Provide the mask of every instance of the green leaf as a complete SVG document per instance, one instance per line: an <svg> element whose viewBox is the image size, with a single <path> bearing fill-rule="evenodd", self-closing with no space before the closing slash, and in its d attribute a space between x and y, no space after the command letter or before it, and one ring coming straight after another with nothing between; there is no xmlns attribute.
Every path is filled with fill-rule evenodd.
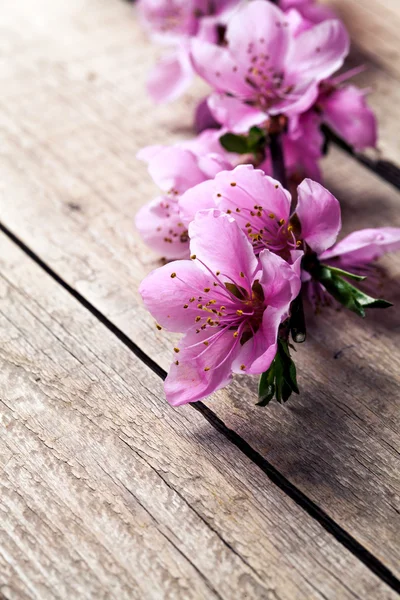
<svg viewBox="0 0 400 600"><path fill-rule="evenodd" d="M224 149L230 152L234 152L240 154L244 154L250 152L247 137L242 135L238 135L231 133L227 133L219 138L219 140Z"/></svg>
<svg viewBox="0 0 400 600"><path fill-rule="evenodd" d="M253 151L259 149L260 143L265 147L266 139L266 132L258 127L254 126L250 128L247 138L249 150L250 149Z"/></svg>
<svg viewBox="0 0 400 600"><path fill-rule="evenodd" d="M297 382L297 375L295 363L292 360L290 361L289 372L292 390L297 394L300 394Z"/></svg>
<svg viewBox="0 0 400 600"><path fill-rule="evenodd" d="M299 393L296 374L296 368L294 363L291 358L287 340L279 338L277 352L273 361L269 369L261 375L259 382L259 388L258 393L259 397L258 406L266 406L272 400L274 396L279 403L286 402L293 392Z"/></svg>
<svg viewBox="0 0 400 600"><path fill-rule="evenodd" d="M321 265L319 269L314 272L313 276L321 282L329 293L341 304L362 317L365 317L365 308L387 308L393 305L382 299L376 299L366 294L342 278L335 269L326 265Z"/></svg>
<svg viewBox="0 0 400 600"><path fill-rule="evenodd" d="M258 406L266 406L272 399L275 393L275 387L273 383L274 377L274 361L270 368L265 372L261 375L259 382L258 394L259 398Z"/></svg>
<svg viewBox="0 0 400 600"><path fill-rule="evenodd" d="M321 267L327 268L328 269L333 273L337 274L338 275L344 276L350 279L361 281L365 280L367 276L360 276L346 271L336 267L334 267L327 265L321 263Z"/></svg>

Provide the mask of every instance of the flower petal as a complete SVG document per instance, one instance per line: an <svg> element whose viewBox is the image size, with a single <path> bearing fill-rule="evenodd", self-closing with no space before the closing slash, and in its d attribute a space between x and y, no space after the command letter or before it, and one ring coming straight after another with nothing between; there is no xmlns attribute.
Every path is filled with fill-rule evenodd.
<svg viewBox="0 0 400 600"><path fill-rule="evenodd" d="M198 166L198 159L191 151L177 147L166 147L156 153L149 162L148 169L150 174L154 181L163 191L168 192L172 191L176 195L181 194L194 185L203 181L207 178Z"/></svg>
<svg viewBox="0 0 400 600"><path fill-rule="evenodd" d="M182 48L173 54L165 56L158 62L151 72L147 82L147 87L150 97L157 103L166 102L170 102L181 96L186 90L190 84L193 78L193 69L187 51Z"/></svg>
<svg viewBox="0 0 400 600"><path fill-rule="evenodd" d="M367 147L375 147L377 142L377 127L375 115L365 102L365 92L353 86L342 87L337 89L320 102L323 112L323 121L329 125L336 133L344 139L357 150L361 150Z"/></svg>
<svg viewBox="0 0 400 600"><path fill-rule="evenodd" d="M156 198L142 207L138 212L135 219L135 223L137 228L145 242L155 251L165 258L170 259L189 258L189 243L187 229L183 224L179 213L178 204L166 196L161 196Z"/></svg>
<svg viewBox="0 0 400 600"><path fill-rule="evenodd" d="M258 57L265 61L270 61L276 71L283 66L288 48L290 35L287 27L284 26L285 16L283 12L271 2L265 2L265 0L254 0L246 5L233 16L229 22L226 37L233 56L246 68L253 65L252 61L253 57Z"/></svg>
<svg viewBox="0 0 400 600"><path fill-rule="evenodd" d="M255 205L261 206L265 215L261 218L269 219L268 214L273 213L278 221L283 218L287 223L289 218L291 198L290 193L276 180L268 176L260 169L256 169L251 165L240 165L231 171L223 171L215 176L215 199L218 207L225 211L230 210L242 227L249 221L256 220L260 226L260 218L256 214Z"/></svg>
<svg viewBox="0 0 400 600"><path fill-rule="evenodd" d="M249 105L234 97L219 93L212 93L208 100L208 106L214 118L231 131L237 133L247 132L252 126L261 124L266 121L267 117L264 111Z"/></svg>
<svg viewBox="0 0 400 600"><path fill-rule="evenodd" d="M347 55L349 50L349 36L344 26L340 20L336 19L328 19L305 31L293 39L290 49L287 63L291 74L295 79L302 80L307 77L309 80L320 81L329 76L342 66L344 59Z"/></svg>
<svg viewBox="0 0 400 600"><path fill-rule="evenodd" d="M227 49L195 38L191 42L191 53L192 61L195 71L216 90L228 92L250 98L254 95L254 89L246 82L245 75L245 70L237 65L235 60Z"/></svg>
<svg viewBox="0 0 400 600"><path fill-rule="evenodd" d="M193 222L189 225L190 247L191 253L195 255L211 269L215 274L218 270L221 274L219 278L223 281L236 282L249 291L256 271L258 267L258 262L254 254L252 246L236 222L227 215L217 210L199 211Z"/></svg>
<svg viewBox="0 0 400 600"><path fill-rule="evenodd" d="M216 120L212 113L208 104L208 96L199 102L196 108L195 113L195 131L199 134L206 130L211 129L220 129L220 122Z"/></svg>
<svg viewBox="0 0 400 600"><path fill-rule="evenodd" d="M206 210L211 208L215 208L214 194L215 190L215 184L214 180L207 180L187 190L179 199L179 208L182 221L188 226L194 218L196 214L199 210Z"/></svg>
<svg viewBox="0 0 400 600"><path fill-rule="evenodd" d="M333 259L340 258L340 265L349 267L366 264L374 261L386 253L400 250L400 228L385 227L373 229L365 229L353 232L319 256L321 260Z"/></svg>
<svg viewBox="0 0 400 600"><path fill-rule="evenodd" d="M189 302L191 298L197 298L204 294L203 289L212 286L211 278L192 261L188 260L181 260L172 262L152 271L141 283L139 291L148 310L160 325L173 332L183 332L196 327L195 322L196 316L204 316L204 312L197 308L196 301Z"/></svg>
<svg viewBox="0 0 400 600"><path fill-rule="evenodd" d="M276 354L277 348L277 339L279 326L281 322L281 312L275 308L269 306L264 312L261 326L254 336L243 345L237 357L232 366L233 371L236 373L261 374L267 370L271 364Z"/></svg>
<svg viewBox="0 0 400 600"><path fill-rule="evenodd" d="M263 289L265 302L266 305L274 307L280 312L281 316L285 316L288 314L291 301L294 300L300 291L301 283L299 275L300 260L300 254L297 250L293 254L294 264L291 265L280 257L268 250L263 250L259 256L259 260L262 271L262 274L259 282Z"/></svg>
<svg viewBox="0 0 400 600"><path fill-rule="evenodd" d="M341 212L338 200L325 188L320 184L310 179L305 179L298 187L298 203L296 209L296 213L299 219L301 226L301 237L310 247L313 251L319 254L328 248L333 245L341 228Z"/></svg>
<svg viewBox="0 0 400 600"><path fill-rule="evenodd" d="M171 405L176 406L200 400L208 396L215 391L227 385L231 379L232 373L231 365L240 347L239 343L234 339L231 331L224 331L215 342L211 341L207 348L201 343L209 337L209 332L201 332L200 334L188 333L180 344L180 351L177 357L179 364L173 363L165 382L164 387L167 399Z"/></svg>

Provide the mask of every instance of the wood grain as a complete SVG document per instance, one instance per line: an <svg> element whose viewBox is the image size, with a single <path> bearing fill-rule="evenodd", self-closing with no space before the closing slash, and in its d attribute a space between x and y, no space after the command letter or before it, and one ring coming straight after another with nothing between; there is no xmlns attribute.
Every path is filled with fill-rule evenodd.
<svg viewBox="0 0 400 600"><path fill-rule="evenodd" d="M161 401L161 381L83 307L1 234L0 239L0 399L0 461L2 468L0 503L1 514L0 539L0 590L6 598L185 598L263 598L267 599L304 598L392 598L396 595L266 478L263 473L189 407L176 411Z"/></svg>
<svg viewBox="0 0 400 600"><path fill-rule="evenodd" d="M6 49L11 60L3 65L2 78L4 90L0 126L3 135L0 212L2 221L64 278L164 368L168 366L172 341L164 332L157 332L140 302L136 288L143 275L158 264L155 256L143 246L131 226L136 209L155 193L143 168L133 159L138 148L150 142L169 143L190 132L190 116L199 91L195 89L179 103L153 112L144 91L145 73L154 60L154 51L143 37L128 6L115 3L80 0L63 7L40 0L42 18L30 21L30 6L14 7L8 11ZM209 406L228 424L399 576L399 512L398 430L399 386L398 314L392 310L361 322L349 315L322 314L309 328L309 340L298 356L302 396L284 407L273 406L263 411L254 407L256 381L239 377L229 389L216 395ZM325 166L327 185L342 199L345 230L399 223L399 194L338 151L333 151ZM395 283L399 270L398 259L386 260L389 278L385 290L389 300L395 300L399 290ZM397 125L393 118L386 128L394 140Z"/></svg>

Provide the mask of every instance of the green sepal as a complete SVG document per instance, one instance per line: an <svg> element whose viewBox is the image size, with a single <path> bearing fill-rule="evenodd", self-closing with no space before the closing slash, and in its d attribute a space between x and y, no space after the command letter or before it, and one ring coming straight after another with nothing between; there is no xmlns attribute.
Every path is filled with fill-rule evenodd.
<svg viewBox="0 0 400 600"><path fill-rule="evenodd" d="M242 135L238 135L231 133L227 133L218 138L223 148L229 152L234 152L240 154L244 154L249 152L248 141L246 136Z"/></svg>
<svg viewBox="0 0 400 600"><path fill-rule="evenodd" d="M344 276L350 279L358 281L362 281L366 279L366 276L361 276L344 270L337 267L334 267L321 263L321 267L325 267L329 269L331 272L336 274L340 276Z"/></svg>
<svg viewBox="0 0 400 600"><path fill-rule="evenodd" d="M325 265L321 265L313 274L313 275L339 303L358 315L365 318L365 308L387 308L393 305L382 299L376 299L363 292L348 282L339 274L337 269ZM344 272L346 277L350 276Z"/></svg>
<svg viewBox="0 0 400 600"><path fill-rule="evenodd" d="M265 406L275 397L279 403L286 402L293 392L299 393L297 382L296 369L295 365L291 357L287 341L282 339L278 339L278 346L276 355L269 369L260 376L258 393L259 397L258 406Z"/></svg>
<svg viewBox="0 0 400 600"><path fill-rule="evenodd" d="M254 126L250 128L247 138L249 148L251 152L259 151L261 148L264 149L267 141L267 137L266 132L258 127Z"/></svg>
<svg viewBox="0 0 400 600"><path fill-rule="evenodd" d="M267 135L265 131L258 127L252 127L247 134L236 134L228 132L219 138L220 143L224 149L230 152L234 152L240 154L244 154L251 153L257 156L264 153L267 142Z"/></svg>

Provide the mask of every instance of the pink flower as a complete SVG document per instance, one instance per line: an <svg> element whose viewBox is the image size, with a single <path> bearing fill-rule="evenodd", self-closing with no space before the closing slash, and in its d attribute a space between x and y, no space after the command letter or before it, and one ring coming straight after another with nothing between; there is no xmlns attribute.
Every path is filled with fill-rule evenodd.
<svg viewBox="0 0 400 600"><path fill-rule="evenodd" d="M330 268L339 269L356 276L367 277L366 281L359 285L373 295L382 283L382 274L373 263L385 253L400 250L400 228L384 227L375 229L366 229L353 232L325 251L317 252L316 256L309 255L306 259L309 266L304 265L305 269L302 273L303 285L309 300L315 309L325 305L337 305L337 303L327 291L321 282L313 276L313 269L326 266ZM379 304L382 309L390 305L386 302L379 300ZM363 311L355 310L359 315L364 316ZM367 297L368 301L374 301L372 297ZM345 281L349 278L344 275ZM349 305L345 304L353 310Z"/></svg>
<svg viewBox="0 0 400 600"><path fill-rule="evenodd" d="M219 172L214 179L188 190L179 201L181 215L185 222L189 222L193 217L198 206L214 205L220 210L232 215L249 239L256 254L267 248L290 262L297 257L297 253L293 254L295 250L308 247L318 254L333 246L341 227L340 207L336 198L321 185L309 179L305 179L297 188L298 201L293 215L291 211L291 195L279 182L250 165L241 165L229 172Z"/></svg>
<svg viewBox="0 0 400 600"><path fill-rule="evenodd" d="M162 57L151 71L147 81L147 90L152 99L157 103L170 102L180 97L186 90L192 82L194 74L187 48L184 44L177 44L175 48L167 53Z"/></svg>
<svg viewBox="0 0 400 600"><path fill-rule="evenodd" d="M195 115L195 131L199 134L205 130L210 129L220 129L221 127L220 123L215 119L209 108L208 103L208 98L206 97L197 104Z"/></svg>
<svg viewBox="0 0 400 600"><path fill-rule="evenodd" d="M160 187L164 194L156 198L142 207L136 215L135 223L145 242L164 257L168 259L185 258L189 256L189 244L187 228L188 221L184 222L180 212L178 201L181 194L195 185L207 180L221 170L230 169L231 165L224 157L229 153L224 153L216 136L218 132L204 132L197 138L172 147L165 146L152 146L145 148L138 153L138 158L148 163L148 170L155 183ZM219 148L220 154L212 151Z"/></svg>
<svg viewBox="0 0 400 600"><path fill-rule="evenodd" d="M308 29L314 25L328 19L335 18L335 14L329 7L321 5L313 0L280 0L279 5L282 10L286 12L288 18L293 29L293 26L296 34L300 33Z"/></svg>
<svg viewBox="0 0 400 600"><path fill-rule="evenodd" d="M294 114L307 110L313 103L318 93L318 83L329 76L341 66L349 48L347 31L339 20L329 19L296 36L292 32L284 14L278 7L264 0L254 0L235 13L228 23L226 35L227 47L222 47L194 38L191 43L193 64L197 72L220 93L211 101L210 108L221 115L225 107L235 123L236 131L241 131L266 120L267 116L281 113ZM219 122L218 115L214 114Z"/></svg>
<svg viewBox="0 0 400 600"><path fill-rule="evenodd" d="M191 36L195 36L212 43L218 43L218 26L223 25L231 10L239 0L214 0L210 2L206 0L139 0L138 5L139 14L145 27L151 34L154 40L164 44L169 44L174 47L162 57L151 72L147 84L148 91L153 100L158 103L172 101L179 97L191 83L194 74L190 59L188 42Z"/></svg>
<svg viewBox="0 0 400 600"><path fill-rule="evenodd" d="M198 212L190 227L191 251L196 254L193 261L176 261L151 272L141 284L140 291L146 306L160 325L171 331L184 333L179 348L175 348L176 360L172 365L165 383L165 390L168 402L175 406L199 400L228 384L233 373L261 374L267 369L276 355L278 330L280 324L288 315L290 303L298 294L300 286L299 278L288 264L277 256L265 250L256 259L251 245L234 220L216 210Z"/></svg>
<svg viewBox="0 0 400 600"><path fill-rule="evenodd" d="M300 139L321 136L320 128L321 124L327 125L337 135L358 151L368 147L375 147L377 142L377 127L375 115L368 106L365 99L367 92L351 85L343 86L342 83L350 77L360 72L361 68L357 68L332 78L322 81L319 86L319 92L314 104L304 115L291 117L289 128L293 137Z"/></svg>
<svg viewBox="0 0 400 600"><path fill-rule="evenodd" d="M320 92L315 105L320 115L321 121L327 124L332 130L349 144L357 151L370 147L375 147L377 142L377 127L375 115L365 102L366 92L353 86L340 87L335 84L335 80L329 80L321 84Z"/></svg>
<svg viewBox="0 0 400 600"><path fill-rule="evenodd" d="M380 228L358 230L350 234L330 248L319 255L319 260L327 264L341 268L357 274L365 272L365 268L370 264L386 253L400 250L400 228L386 227Z"/></svg>
<svg viewBox="0 0 400 600"><path fill-rule="evenodd" d="M145 26L151 33L163 36L181 37L182 36L194 36L198 33L202 20L208 17L216 17L239 2L236 0L214 0L211 2L208 0L139 0L138 5L139 13Z"/></svg>

